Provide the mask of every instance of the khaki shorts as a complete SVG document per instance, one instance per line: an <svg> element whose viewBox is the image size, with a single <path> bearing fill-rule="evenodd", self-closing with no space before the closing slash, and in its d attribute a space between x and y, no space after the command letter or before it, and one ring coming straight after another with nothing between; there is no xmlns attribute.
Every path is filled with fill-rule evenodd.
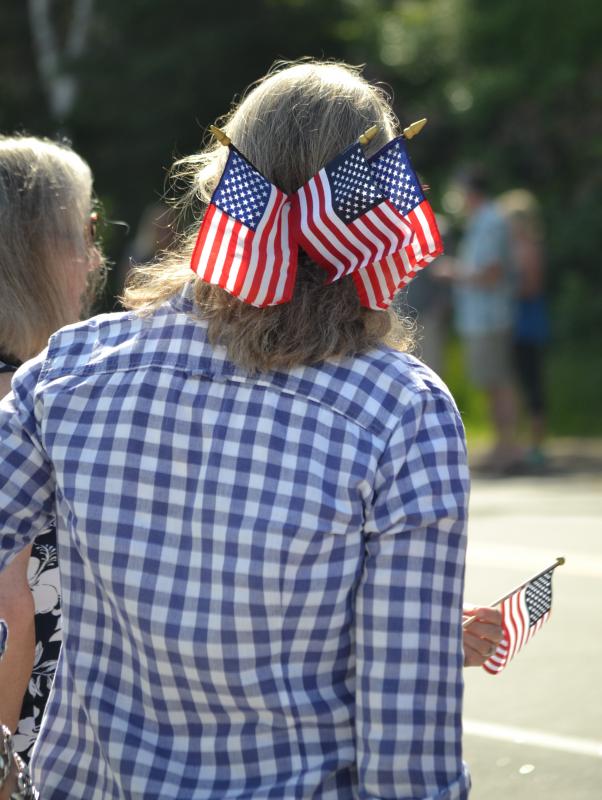
<svg viewBox="0 0 602 800"><path fill-rule="evenodd" d="M489 389L494 388L498 385L507 383L513 379L511 340L510 329L483 334L465 336L463 339L465 351L465 358L470 379L478 388Z"/></svg>

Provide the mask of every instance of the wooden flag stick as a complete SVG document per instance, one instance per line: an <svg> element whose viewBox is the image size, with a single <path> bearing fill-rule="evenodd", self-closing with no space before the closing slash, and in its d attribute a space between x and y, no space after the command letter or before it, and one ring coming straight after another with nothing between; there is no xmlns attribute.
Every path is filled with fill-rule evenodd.
<svg viewBox="0 0 602 800"><path fill-rule="evenodd" d="M507 599L533 581L550 571L565 563L564 557L557 557L556 561L551 565L531 577L490 605L491 609L499 605ZM465 629L478 618L475 616L471 616L464 622L462 627Z"/></svg>
<svg viewBox="0 0 602 800"><path fill-rule="evenodd" d="M411 124L403 130L403 136L408 140L412 139L423 129L427 122L426 117ZM209 129L211 133L221 145L228 146L231 144L231 140L221 129L214 125L210 125ZM379 132L379 126L373 125L359 136L359 143L365 147Z"/></svg>
<svg viewBox="0 0 602 800"><path fill-rule="evenodd" d="M230 138L219 128L211 124L209 127L210 132L219 143L225 146L230 146L231 142Z"/></svg>
<svg viewBox="0 0 602 800"><path fill-rule="evenodd" d="M427 118L423 118L412 123L404 129L402 134L405 139L409 140L416 136L424 127L427 123ZM379 128L377 125L373 125L362 134L359 136L359 142L362 146L366 146L379 132Z"/></svg>
<svg viewBox="0 0 602 800"><path fill-rule="evenodd" d="M364 146L368 145L371 140L378 134L379 130L378 125L373 125L360 135L358 140L361 145Z"/></svg>
<svg viewBox="0 0 602 800"><path fill-rule="evenodd" d="M419 120L412 123L407 127L403 131L403 137L407 140L409 140L416 136L424 127L427 123L427 118L423 118Z"/></svg>

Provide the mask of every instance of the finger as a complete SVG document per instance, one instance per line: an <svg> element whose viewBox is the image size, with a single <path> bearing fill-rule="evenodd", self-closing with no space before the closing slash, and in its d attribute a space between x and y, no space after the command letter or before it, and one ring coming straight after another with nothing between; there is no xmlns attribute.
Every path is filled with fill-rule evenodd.
<svg viewBox="0 0 602 800"><path fill-rule="evenodd" d="M485 662L495 651L495 647L489 646L485 652L483 652L479 649L473 647L465 641L464 644L464 665L467 667L475 667L482 666Z"/></svg>
<svg viewBox="0 0 602 800"><path fill-rule="evenodd" d="M502 622L502 615L500 609L496 607L476 607L471 610L471 616L476 616L480 621L487 622L501 626Z"/></svg>
<svg viewBox="0 0 602 800"><path fill-rule="evenodd" d="M486 657L494 652L498 644L497 642L480 637L475 637L466 633L464 636L464 647L468 646L482 655Z"/></svg>
<svg viewBox="0 0 602 800"><path fill-rule="evenodd" d="M494 654L497 648L494 644L487 643L482 640L476 640L472 636L470 641L465 638L464 642L465 666L481 666L489 658Z"/></svg>
<svg viewBox="0 0 602 800"><path fill-rule="evenodd" d="M491 643L498 644L503 637L503 630L498 624L485 623L477 620L464 630L466 636L470 635L471 637L483 639Z"/></svg>

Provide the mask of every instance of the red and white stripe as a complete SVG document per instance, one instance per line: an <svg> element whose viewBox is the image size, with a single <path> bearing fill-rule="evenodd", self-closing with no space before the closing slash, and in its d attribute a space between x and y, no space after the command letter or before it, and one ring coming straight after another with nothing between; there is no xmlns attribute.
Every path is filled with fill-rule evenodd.
<svg viewBox="0 0 602 800"><path fill-rule="evenodd" d="M260 308L286 302L291 299L295 281L297 264L297 251L290 223L290 201L284 193L272 186L265 213L254 231L228 215L213 204L209 206L201 224L191 261L191 268L205 281L218 286L247 303Z"/></svg>
<svg viewBox="0 0 602 800"><path fill-rule="evenodd" d="M400 251L392 254L382 261L370 265L353 276L357 291L362 305L375 310L385 309L391 304L394 294L403 286L410 282L415 275L435 258L444 251L434 214L428 201L424 200L405 216L405 220L410 224L415 234L410 243Z"/></svg>
<svg viewBox="0 0 602 800"><path fill-rule="evenodd" d="M326 169L322 170L298 190L294 199L298 242L313 260L326 268L329 278L328 282L334 282L345 275L355 273L409 245L413 235L412 228L389 201L385 200L348 224L344 223L334 210Z"/></svg>

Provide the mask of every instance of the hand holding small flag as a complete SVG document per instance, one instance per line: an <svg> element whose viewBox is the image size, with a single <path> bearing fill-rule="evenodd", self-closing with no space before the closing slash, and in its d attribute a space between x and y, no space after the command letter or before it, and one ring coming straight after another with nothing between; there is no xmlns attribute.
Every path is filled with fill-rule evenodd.
<svg viewBox="0 0 602 800"><path fill-rule="evenodd" d="M469 605L465 603L463 609L463 616L466 621L470 620L470 624L465 627L463 632L464 662L464 667L480 667L492 655L503 638L502 617L501 612L498 608Z"/></svg>
<svg viewBox="0 0 602 800"><path fill-rule="evenodd" d="M501 606L503 637L495 650L483 664L483 668L490 674L499 674L509 662L533 637L550 617L552 605L552 579L554 570L566 561L560 556L556 562L498 600L493 606ZM474 624L477 616L471 616L463 624L464 629Z"/></svg>

